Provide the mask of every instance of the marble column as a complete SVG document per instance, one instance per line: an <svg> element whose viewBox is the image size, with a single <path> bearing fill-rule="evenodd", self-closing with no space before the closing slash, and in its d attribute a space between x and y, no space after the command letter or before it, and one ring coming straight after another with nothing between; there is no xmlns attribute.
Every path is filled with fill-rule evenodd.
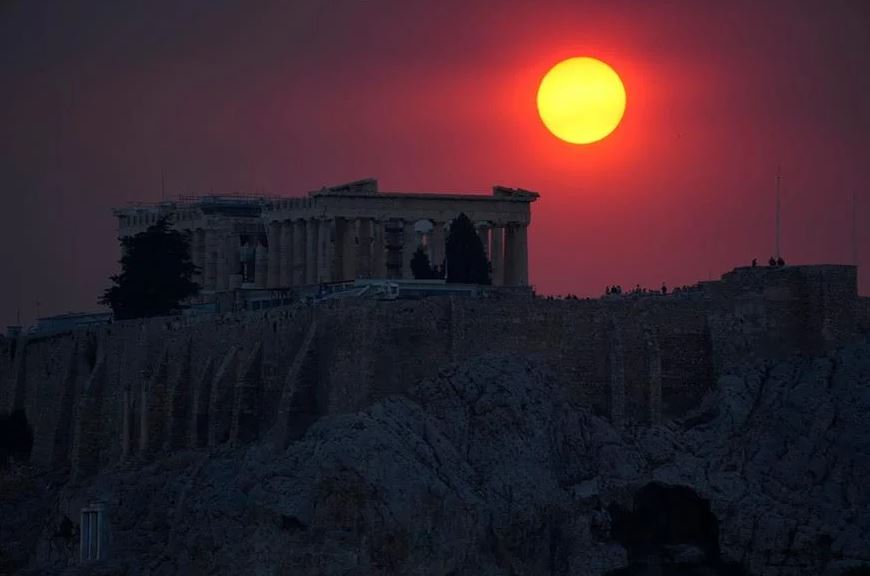
<svg viewBox="0 0 870 576"><path fill-rule="evenodd" d="M356 278L357 270L357 264L356 260L357 254L356 220L345 218L336 218L337 232L337 250L339 254L337 257L337 261L338 276L335 280L344 281L351 281Z"/></svg>
<svg viewBox="0 0 870 576"><path fill-rule="evenodd" d="M292 260L293 264L292 275L292 286L301 286L305 284L305 273L306 223L303 219L293 221L293 251Z"/></svg>
<svg viewBox="0 0 870 576"><path fill-rule="evenodd" d="M333 258L331 263L332 269L332 273L331 277L334 282L339 282L344 280L343 276L344 264L343 260L344 256L343 251L346 223L345 219L340 217L334 217L333 224L334 233L332 254Z"/></svg>
<svg viewBox="0 0 870 576"><path fill-rule="evenodd" d="M503 277L505 286L516 286L518 273L517 240L518 228L516 223L510 223L505 227L504 236L504 273Z"/></svg>
<svg viewBox="0 0 870 576"><path fill-rule="evenodd" d="M518 286L529 286L528 273L528 265L527 224L516 224L514 229L512 253L513 267L513 285Z"/></svg>
<svg viewBox="0 0 870 576"><path fill-rule="evenodd" d="M432 234L431 259L430 263L433 269L444 265L445 251L445 222L433 222Z"/></svg>
<svg viewBox="0 0 870 576"><path fill-rule="evenodd" d="M317 282L317 239L318 225L317 220L310 219L306 221L306 241L305 264L305 284L313 284Z"/></svg>
<svg viewBox="0 0 870 576"><path fill-rule="evenodd" d="M201 230L195 229L190 231L189 243L190 256L192 263L197 267L197 271L193 274L193 280L201 286L203 285L204 262L202 258L203 244L203 238L201 235Z"/></svg>
<svg viewBox="0 0 870 576"><path fill-rule="evenodd" d="M281 226L279 222L270 222L268 228L267 243L268 241L268 260L267 283L267 288L277 288L280 283L280 268L281 252L280 248L281 240Z"/></svg>
<svg viewBox="0 0 870 576"><path fill-rule="evenodd" d="M481 223L476 229L476 231L484 249L484 251L488 258L490 254L489 227L489 223Z"/></svg>
<svg viewBox="0 0 870 576"><path fill-rule="evenodd" d="M279 285L282 287L288 287L292 285L293 260L293 224L289 221L285 221L281 223L281 247L280 272Z"/></svg>
<svg viewBox="0 0 870 576"><path fill-rule="evenodd" d="M323 283L332 282L333 256L331 233L333 223L331 219L320 219L318 223L318 282Z"/></svg>
<svg viewBox="0 0 870 576"><path fill-rule="evenodd" d="M218 291L225 291L229 288L228 236L226 232L222 231L217 233L216 239L217 253L216 278L215 289Z"/></svg>
<svg viewBox="0 0 870 576"><path fill-rule="evenodd" d="M201 281L204 285L205 279L205 273L206 251L206 235L205 230L201 229L197 229L197 235L199 238L199 250L198 259L201 267L200 274Z"/></svg>
<svg viewBox="0 0 870 576"><path fill-rule="evenodd" d="M504 226L494 226L491 230L491 252L492 274L492 284L496 286L500 286L504 285L504 253L503 249L504 231Z"/></svg>
<svg viewBox="0 0 870 576"><path fill-rule="evenodd" d="M413 255L416 250L417 246L414 222L406 221L404 223L403 235L402 258L402 279L413 279L413 273L410 266Z"/></svg>
<svg viewBox="0 0 870 576"><path fill-rule="evenodd" d="M241 245L240 250L241 269L243 277L243 283L249 284L253 284L255 280L256 239L256 235L246 234L244 237L244 244Z"/></svg>
<svg viewBox="0 0 870 576"><path fill-rule="evenodd" d="M372 269L372 277L382 279L387 277L386 266L385 226L383 221L375 220L373 224Z"/></svg>
<svg viewBox="0 0 870 576"><path fill-rule="evenodd" d="M216 242L217 242L216 233L212 230L206 230L204 233L204 243L205 247L204 262L204 278L203 289L210 291L215 290L217 271L217 256L218 254Z"/></svg>
<svg viewBox="0 0 870 576"><path fill-rule="evenodd" d="M357 267L357 276L361 278L372 278L372 252L373 220L370 218L362 218L358 220L358 232L357 236L358 240L356 253Z"/></svg>
<svg viewBox="0 0 870 576"><path fill-rule="evenodd" d="M267 284L268 268L268 250L262 237L258 237L255 244L255 287L260 289L265 288Z"/></svg>
<svg viewBox="0 0 870 576"><path fill-rule="evenodd" d="M232 232L226 237L227 270L228 268L228 289L232 290L241 288L242 283L241 256L241 252L240 237L238 233Z"/></svg>

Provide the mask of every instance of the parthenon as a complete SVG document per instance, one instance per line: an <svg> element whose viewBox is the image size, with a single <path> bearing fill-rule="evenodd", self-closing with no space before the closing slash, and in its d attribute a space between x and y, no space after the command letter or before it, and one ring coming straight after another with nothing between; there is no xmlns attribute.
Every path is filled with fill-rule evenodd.
<svg viewBox="0 0 870 576"><path fill-rule="evenodd" d="M185 197L177 201L135 205L115 209L121 238L135 234L163 218L190 238L192 260L199 270L195 279L206 294L247 288L276 289L368 278L413 279L409 263L418 246L424 247L434 265L443 265L447 230L451 220L463 212L474 224L492 265L492 281L495 286L528 286L528 260L527 229L530 222L530 205L539 195L527 190L497 186L488 194L379 193L376 179L368 179L310 192L304 197L226 196Z"/></svg>

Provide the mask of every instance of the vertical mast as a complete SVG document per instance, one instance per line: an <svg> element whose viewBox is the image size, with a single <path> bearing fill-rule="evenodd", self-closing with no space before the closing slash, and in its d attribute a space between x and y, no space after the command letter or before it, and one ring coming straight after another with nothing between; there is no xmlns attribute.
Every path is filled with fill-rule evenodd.
<svg viewBox="0 0 870 576"><path fill-rule="evenodd" d="M854 187L852 193L852 205L851 224L852 228L851 232L852 250L852 264L857 267L858 264L857 241L857 224L856 219L857 205L856 192Z"/></svg>
<svg viewBox="0 0 870 576"><path fill-rule="evenodd" d="M776 226L775 249L775 258L778 260L781 256L780 244L781 222L781 206L780 191L781 185L780 166L777 164L776 185Z"/></svg>

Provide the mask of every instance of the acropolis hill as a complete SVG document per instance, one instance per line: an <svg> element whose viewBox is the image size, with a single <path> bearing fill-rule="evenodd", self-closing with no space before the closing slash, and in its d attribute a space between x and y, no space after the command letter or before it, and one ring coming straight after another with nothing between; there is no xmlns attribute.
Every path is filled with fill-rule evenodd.
<svg viewBox="0 0 870 576"><path fill-rule="evenodd" d="M246 297L232 296L227 311L123 321L0 339L0 413L23 413L34 435L26 475L9 480L16 496L0 498L0 514L12 526L0 533L0 564L45 573L77 566L116 574L231 572L307 574L606 574L644 558L619 536L620 514L650 481L692 487L721 524L721 553L762 574L833 574L869 556L870 496L853 488L870 470L870 444L860 431L870 400L865 380L870 366L870 299L857 296L856 267L843 265L742 267L675 293L618 294L592 300L537 297L528 285L525 231L535 193L501 188L478 198L404 199L364 188L326 191L298 201L222 203L213 213L208 201L120 212L122 236L142 229L166 211L175 213L174 225L189 229L207 300L247 292L281 293L268 310L237 306ZM424 244L436 258L443 255L443 226L456 208L468 212L484 239L497 285L465 293L444 292L416 298L296 298L316 285L357 278L407 281L407 255L421 238L405 225L426 218L432 223ZM689 545L689 558L719 563L720 541Z"/></svg>

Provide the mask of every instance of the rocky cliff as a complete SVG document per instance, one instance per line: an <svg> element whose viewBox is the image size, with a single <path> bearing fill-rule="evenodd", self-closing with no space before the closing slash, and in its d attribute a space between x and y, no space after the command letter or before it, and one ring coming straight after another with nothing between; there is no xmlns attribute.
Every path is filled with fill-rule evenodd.
<svg viewBox="0 0 870 576"><path fill-rule="evenodd" d="M175 451L157 461L123 460L79 482L13 467L0 486L0 571L154 574L176 573L485 575L508 574L683 574L840 575L870 564L870 431L870 342L865 341L824 355L750 361L725 369L703 400L683 417L660 424L615 427L567 394L547 365L524 355L488 355L450 365L398 395L389 395L362 410L322 417L299 439L282 450L267 442ZM106 560L78 567L78 511L95 500L104 504L108 521Z"/></svg>

